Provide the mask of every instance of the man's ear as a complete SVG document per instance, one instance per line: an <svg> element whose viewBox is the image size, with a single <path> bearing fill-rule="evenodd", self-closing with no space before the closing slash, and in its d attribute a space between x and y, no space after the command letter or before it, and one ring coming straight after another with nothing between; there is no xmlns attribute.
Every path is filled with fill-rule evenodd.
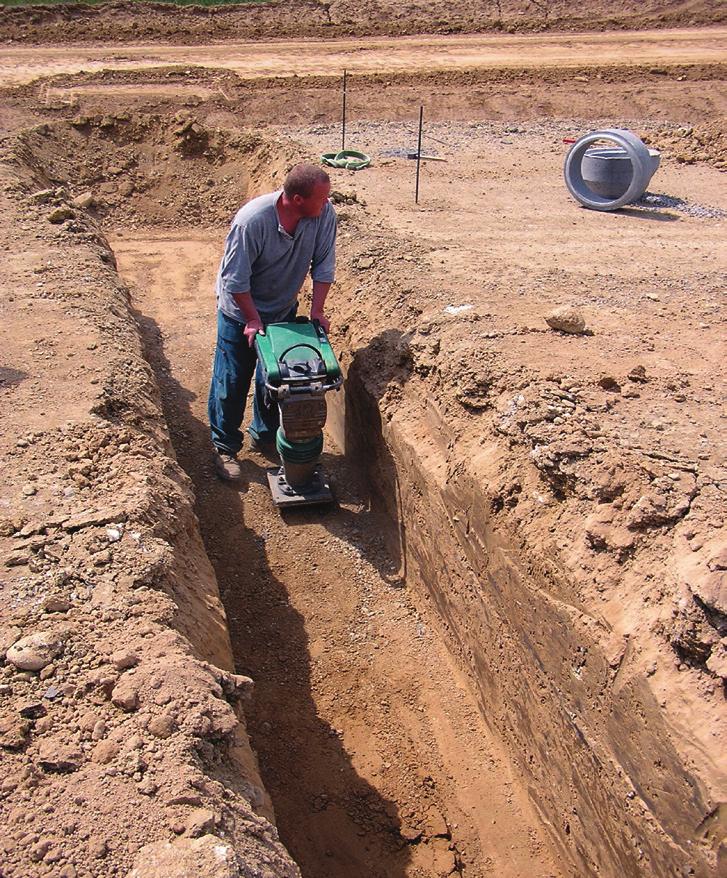
<svg viewBox="0 0 727 878"><path fill-rule="evenodd" d="M299 206L304 202L304 198L298 193L297 193L295 194L294 194L292 199L293 203L297 206Z"/></svg>

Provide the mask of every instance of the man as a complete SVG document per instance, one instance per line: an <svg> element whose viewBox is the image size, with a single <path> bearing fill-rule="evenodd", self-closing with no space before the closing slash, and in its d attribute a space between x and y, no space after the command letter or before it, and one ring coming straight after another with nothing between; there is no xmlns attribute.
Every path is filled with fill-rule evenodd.
<svg viewBox="0 0 727 878"><path fill-rule="evenodd" d="M311 317L328 330L329 322L324 313L325 300L334 277L335 261L336 217L329 200L330 180L327 173L315 165L299 163L286 177L282 190L255 198L241 208L233 220L227 239L217 278L218 334L208 406L216 472L224 480L236 480L241 473L237 457L243 442L240 426L257 359L254 343L256 333L263 333L266 324L294 320L297 310L299 292L309 272L313 283ZM266 397L261 371L258 365L251 426L247 428L253 448L272 447L279 424L279 410Z"/></svg>

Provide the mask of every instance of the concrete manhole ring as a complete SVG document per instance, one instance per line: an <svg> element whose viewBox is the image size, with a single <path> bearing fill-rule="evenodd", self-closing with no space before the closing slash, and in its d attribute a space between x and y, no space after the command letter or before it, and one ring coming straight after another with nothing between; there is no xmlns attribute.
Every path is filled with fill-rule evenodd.
<svg viewBox="0 0 727 878"><path fill-rule="evenodd" d="M577 201L588 208L603 211L613 211L637 200L645 191L658 163L648 148L633 132L622 129L605 129L582 136L571 148L566 158L564 169L564 176L567 188ZM584 180L582 164L587 152L593 143L608 141L616 146L630 161L632 172L631 180L627 188L619 197L612 198L599 194Z"/></svg>

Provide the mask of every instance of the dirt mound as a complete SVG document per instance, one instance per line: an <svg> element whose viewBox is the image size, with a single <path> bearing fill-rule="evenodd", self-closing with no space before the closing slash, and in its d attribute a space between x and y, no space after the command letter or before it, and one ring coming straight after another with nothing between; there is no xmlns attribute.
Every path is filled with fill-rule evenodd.
<svg viewBox="0 0 727 878"><path fill-rule="evenodd" d="M282 180L285 171L295 160L292 148L262 137L254 132L235 132L209 128L191 113L180 112L170 116L125 113L91 117L85 116L54 125L44 124L20 135L16 155L33 173L33 186L40 190L62 187L68 197L100 219L128 224L145 223L161 226L178 224L209 225L228 221L248 193L257 190L264 170L265 179Z"/></svg>
<svg viewBox="0 0 727 878"><path fill-rule="evenodd" d="M671 155L680 163L692 164L696 162L707 162L722 170L727 170L727 116L698 124L678 127L670 126L657 127L656 130L644 136L644 142L657 146L661 151Z"/></svg>
<svg viewBox="0 0 727 878"><path fill-rule="evenodd" d="M209 8L146 3L62 4L19 8L0 6L0 28L5 41L36 43L55 42L80 43L111 40L116 43L148 40L199 43L225 39L327 37L413 34L418 33L472 33L486 31L518 32L560 30L644 29L658 27L703 26L726 21L727 14L721 4L704 0L675 3L655 0L646 3L632 0L615 5L599 0L576 4L560 0L544 0L536 3L525 0L477 0L471 3L452 4L444 1L397 4L383 0L361 7L338 0L281 0L277 2L253 3Z"/></svg>
<svg viewBox="0 0 727 878"><path fill-rule="evenodd" d="M443 614L451 644L477 680L491 722L510 740L543 811L566 832L561 837L586 875L599 861L643 863L647 874L667 874L681 858L668 849L686 825L699 829L682 837L698 845L690 862L698 873L713 874L721 843L706 827L719 811L704 785L719 799L722 777L708 731L718 724L725 671L722 554L725 550L719 479L681 447L619 448L623 427L606 428L614 391L601 388L598 375L537 375L466 333L470 350L462 352L462 331L441 323L399 338L385 330L396 313L399 324L412 325L402 312L406 305L393 289L377 343L355 358L348 375L357 400L349 405L346 452L369 462L375 504L403 523L392 537L393 551L405 557L432 603ZM699 779L691 774L693 734L677 735L673 729L693 725L686 715L699 716L708 766ZM398 258L412 251L390 247L375 257L382 273L376 284L380 293ZM639 834L638 852L606 853L602 839ZM480 319L480 338L498 337L491 320ZM595 770L583 750L584 738L602 762ZM610 386L636 387L638 379L619 375ZM561 787L556 764L575 769ZM372 438L370 424L382 424L379 445ZM624 812L621 803L641 798L641 804ZM621 766L614 774L601 768L605 763ZM649 376L651 398L658 392Z"/></svg>

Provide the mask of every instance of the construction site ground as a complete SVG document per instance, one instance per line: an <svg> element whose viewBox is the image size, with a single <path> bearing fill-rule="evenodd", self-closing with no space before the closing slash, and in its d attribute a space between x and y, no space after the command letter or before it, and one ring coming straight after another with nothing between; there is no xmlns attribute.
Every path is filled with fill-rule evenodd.
<svg viewBox="0 0 727 878"><path fill-rule="evenodd" d="M642 31L523 33L453 34L404 23L366 32L362 23L294 41L295 9L268 43L228 23L212 44L188 28L169 36L170 13L155 6L146 14L117 3L119 45L107 21L83 10L84 34L61 12L33 12L4 8L1 85L0 486L0 652L41 633L39 668L0 658L1 878L304 876L326 878L720 874L727 867L726 614L724 387L727 196L727 34L711 4L693 4ZM330 509L280 513L271 503L264 455L243 450L243 484L222 484L213 473L205 411L215 336L213 281L230 218L243 200L279 186L288 167L340 147L342 68L348 75L346 146L372 156L365 171L330 170L339 222L339 278L330 295L331 337L347 376L345 392L331 401L324 457L339 502ZM602 127L629 127L662 156L644 201L613 213L583 210L567 193L561 170L570 140ZM562 304L583 312L586 333L555 332L544 318ZM415 204L415 153L420 105L424 107L424 154Z"/></svg>

